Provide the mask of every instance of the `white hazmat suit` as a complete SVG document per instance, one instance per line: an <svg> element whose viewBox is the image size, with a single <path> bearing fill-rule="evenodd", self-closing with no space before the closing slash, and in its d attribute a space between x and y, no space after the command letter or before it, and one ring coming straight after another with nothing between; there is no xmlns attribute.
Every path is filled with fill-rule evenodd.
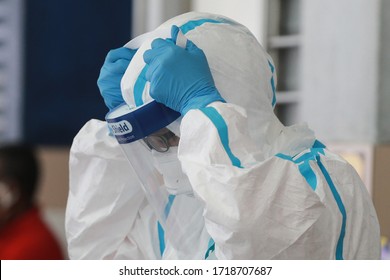
<svg viewBox="0 0 390 280"><path fill-rule="evenodd" d="M178 150L171 148L167 155L180 160L182 170L189 181L173 191L168 208L183 214L180 225L182 229L176 238L182 242L176 243L165 236L154 209L147 199L115 138L109 135L106 122L90 120L75 137L70 154L70 187L66 218L66 227L70 259L203 259L207 258L228 259L380 259L379 224L370 196L355 170L343 159L329 151L316 139L313 132L304 124L284 127L274 114L276 75L272 60L249 31L243 26L225 17L199 13L188 13L169 20L153 32L132 41L127 46L138 49L122 80L122 93L127 104L135 108L151 100L148 83L144 78L143 54L155 38L168 38L171 25L177 25L185 36L203 50L206 56L217 88L227 103L215 102L202 109L191 111L167 127L180 137ZM169 174L157 167L166 182ZM164 154L153 154L156 160L164 159Z"/></svg>

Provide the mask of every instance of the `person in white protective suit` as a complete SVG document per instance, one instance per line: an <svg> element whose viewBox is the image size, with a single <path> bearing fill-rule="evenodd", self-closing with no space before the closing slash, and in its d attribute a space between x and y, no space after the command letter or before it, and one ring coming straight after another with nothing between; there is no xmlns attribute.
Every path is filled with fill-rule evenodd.
<svg viewBox="0 0 390 280"><path fill-rule="evenodd" d="M110 52L101 71L98 84L107 106L111 109L106 121L90 120L75 137L70 154L70 189L66 215L66 227L70 259L367 259L380 259L380 237L377 216L368 192L356 172L345 160L326 149L315 137L313 132L303 123L285 128L274 114L276 75L272 60L247 28L223 16L191 12L171 19L152 32L132 40L125 47Z"/></svg>

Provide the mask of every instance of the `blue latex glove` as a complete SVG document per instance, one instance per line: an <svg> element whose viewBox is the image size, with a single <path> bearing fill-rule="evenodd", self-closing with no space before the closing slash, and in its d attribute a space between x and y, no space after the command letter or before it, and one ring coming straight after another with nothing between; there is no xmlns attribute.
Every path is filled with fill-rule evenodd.
<svg viewBox="0 0 390 280"><path fill-rule="evenodd" d="M205 54L192 42L188 40L185 49L175 45L177 35L179 30L177 26L173 26L171 31L172 33L172 39L162 40L164 39L157 39L152 42L152 48L144 53L144 60L149 66L146 75L146 79L150 81L150 94L152 98L172 109L179 112L184 116L189 110L203 108L215 101L225 102L216 88L214 82Z"/></svg>
<svg viewBox="0 0 390 280"><path fill-rule="evenodd" d="M122 78L130 62L137 50L134 50L123 47L117 49L111 50L107 55L104 63L101 69L99 77L97 83L101 94L103 98L106 105L110 110L118 106L124 102L121 91L120 84Z"/></svg>

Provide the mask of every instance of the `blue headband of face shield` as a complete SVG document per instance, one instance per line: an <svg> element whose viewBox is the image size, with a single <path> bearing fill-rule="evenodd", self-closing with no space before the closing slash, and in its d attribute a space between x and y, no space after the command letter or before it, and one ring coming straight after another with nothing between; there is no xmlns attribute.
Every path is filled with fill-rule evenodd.
<svg viewBox="0 0 390 280"><path fill-rule="evenodd" d="M112 132L120 144L124 144L133 142L148 136L153 133L167 126L180 117L180 113L173 110L160 103L159 103L154 100L139 107L131 108L126 104L121 105L106 115L106 120Z"/></svg>

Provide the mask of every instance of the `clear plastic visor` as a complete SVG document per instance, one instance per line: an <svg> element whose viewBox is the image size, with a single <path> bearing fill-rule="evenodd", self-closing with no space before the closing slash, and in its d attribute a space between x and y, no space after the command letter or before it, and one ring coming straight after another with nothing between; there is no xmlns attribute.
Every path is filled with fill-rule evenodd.
<svg viewBox="0 0 390 280"><path fill-rule="evenodd" d="M137 178L129 178L129 180L137 180L143 190L148 201L152 207L161 225L164 230L165 238L169 240L171 244L178 248L182 246L185 241L186 236L184 226L184 215L186 211L183 207L172 207L175 196L170 194L164 185L163 177L154 166L154 161L150 149L158 149L163 152L168 150L171 145L178 144L179 138L166 128L161 128L150 135L148 131L136 131L142 128L134 117L134 110L125 105L109 113L106 117L109 126L116 138L129 163L129 167L135 171Z"/></svg>

